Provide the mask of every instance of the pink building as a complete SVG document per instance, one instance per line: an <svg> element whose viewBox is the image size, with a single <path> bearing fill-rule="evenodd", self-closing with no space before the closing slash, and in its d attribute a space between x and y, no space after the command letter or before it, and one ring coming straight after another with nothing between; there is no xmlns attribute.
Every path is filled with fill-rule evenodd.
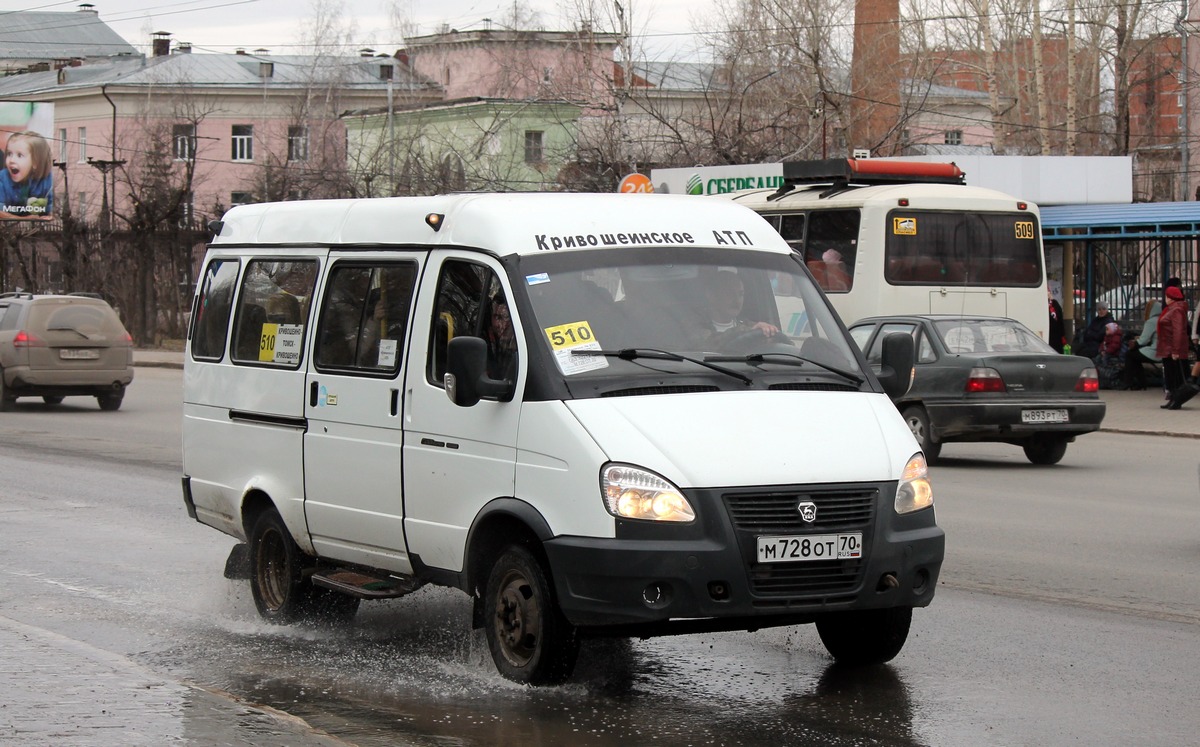
<svg viewBox="0 0 1200 747"><path fill-rule="evenodd" d="M332 58L270 55L266 50L233 54L190 54L190 45L178 42L172 51L169 34L156 34L153 57L130 57L0 78L0 99L49 102L55 104L55 189L59 216L69 207L74 217L93 221L109 219L116 230L134 213L135 204L154 192L184 191L178 219L200 226L231 205L243 202L341 194L345 183L345 129L339 115L347 110L386 106L390 98L400 97L409 102L441 99L438 87L415 76L395 58L369 56Z"/></svg>

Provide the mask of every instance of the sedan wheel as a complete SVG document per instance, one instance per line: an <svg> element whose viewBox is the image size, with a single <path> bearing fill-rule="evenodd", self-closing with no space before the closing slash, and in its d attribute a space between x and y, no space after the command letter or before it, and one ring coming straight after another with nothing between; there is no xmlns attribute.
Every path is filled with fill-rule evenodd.
<svg viewBox="0 0 1200 747"><path fill-rule="evenodd" d="M1039 436L1025 443L1023 448L1026 455L1031 463L1041 465L1050 465L1057 464L1064 457L1068 444L1067 439L1062 437L1048 436Z"/></svg>
<svg viewBox="0 0 1200 747"><path fill-rule="evenodd" d="M926 412L922 406L912 406L904 410L903 416L913 435L922 449L928 464L933 464L940 456L941 444L932 440L930 423Z"/></svg>

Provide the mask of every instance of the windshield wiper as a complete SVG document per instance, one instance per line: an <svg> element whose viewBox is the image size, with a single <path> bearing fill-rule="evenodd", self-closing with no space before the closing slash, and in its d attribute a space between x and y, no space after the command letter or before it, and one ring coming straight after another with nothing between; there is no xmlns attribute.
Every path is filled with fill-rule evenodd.
<svg viewBox="0 0 1200 747"><path fill-rule="evenodd" d="M769 352L744 355L705 356L705 361L722 362L739 362L756 365L766 362L767 357L771 358L771 362L783 365L802 366L806 364L812 364L842 377L859 385L865 382L865 378L847 370L825 364L798 354L782 352Z"/></svg>
<svg viewBox="0 0 1200 747"><path fill-rule="evenodd" d="M46 328L51 331L70 331L75 333L88 340L92 340L92 337L86 333L81 331L78 329L71 326L55 326Z"/></svg>
<svg viewBox="0 0 1200 747"><path fill-rule="evenodd" d="M613 357L630 361L641 358L646 359L678 361L690 362L726 375L739 380L746 384L751 384L753 379L738 372L710 362L706 359L694 358L677 353L659 349L645 348L625 348L619 350L587 349L583 350L577 349L571 351L572 355L590 357ZM731 360L741 360L739 357Z"/></svg>

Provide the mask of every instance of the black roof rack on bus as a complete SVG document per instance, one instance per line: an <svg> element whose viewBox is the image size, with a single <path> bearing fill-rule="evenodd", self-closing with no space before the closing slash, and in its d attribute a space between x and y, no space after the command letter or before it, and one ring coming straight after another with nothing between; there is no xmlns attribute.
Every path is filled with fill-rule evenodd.
<svg viewBox="0 0 1200 747"><path fill-rule="evenodd" d="M783 181L778 190L768 197L768 201L777 200L801 186L828 186L820 197L825 198L849 189L866 186L913 183L965 184L965 173L954 163L943 163L873 159L840 158L783 163Z"/></svg>

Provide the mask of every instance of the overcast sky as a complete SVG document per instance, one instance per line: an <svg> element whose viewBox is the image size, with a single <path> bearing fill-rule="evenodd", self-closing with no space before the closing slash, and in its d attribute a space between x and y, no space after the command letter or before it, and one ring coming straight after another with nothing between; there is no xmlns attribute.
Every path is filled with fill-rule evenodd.
<svg viewBox="0 0 1200 747"><path fill-rule="evenodd" d="M303 30L314 14L312 0L90 0L104 21L131 44L146 50L151 31L170 31L174 40L192 43L196 52L232 52L239 47L249 50L265 48L278 53L295 52ZM693 58L699 39L693 32L693 19L718 0L617 0L631 16L634 35L643 37L644 56L657 59ZM401 0L419 34L437 32L443 23L461 30L485 28L487 17L497 22L512 15L513 0ZM402 43L402 35L390 25L387 0L343 0L344 14L352 19L357 30L355 46L370 46L380 52L393 53ZM539 14L544 29L570 30L572 14L563 10L563 0L517 0ZM43 0L7 1L0 2L0 10L34 10L66 12L76 11L81 1L47 2ZM616 30L616 22L604 19L597 23L598 30ZM608 10L609 0L600 0Z"/></svg>

